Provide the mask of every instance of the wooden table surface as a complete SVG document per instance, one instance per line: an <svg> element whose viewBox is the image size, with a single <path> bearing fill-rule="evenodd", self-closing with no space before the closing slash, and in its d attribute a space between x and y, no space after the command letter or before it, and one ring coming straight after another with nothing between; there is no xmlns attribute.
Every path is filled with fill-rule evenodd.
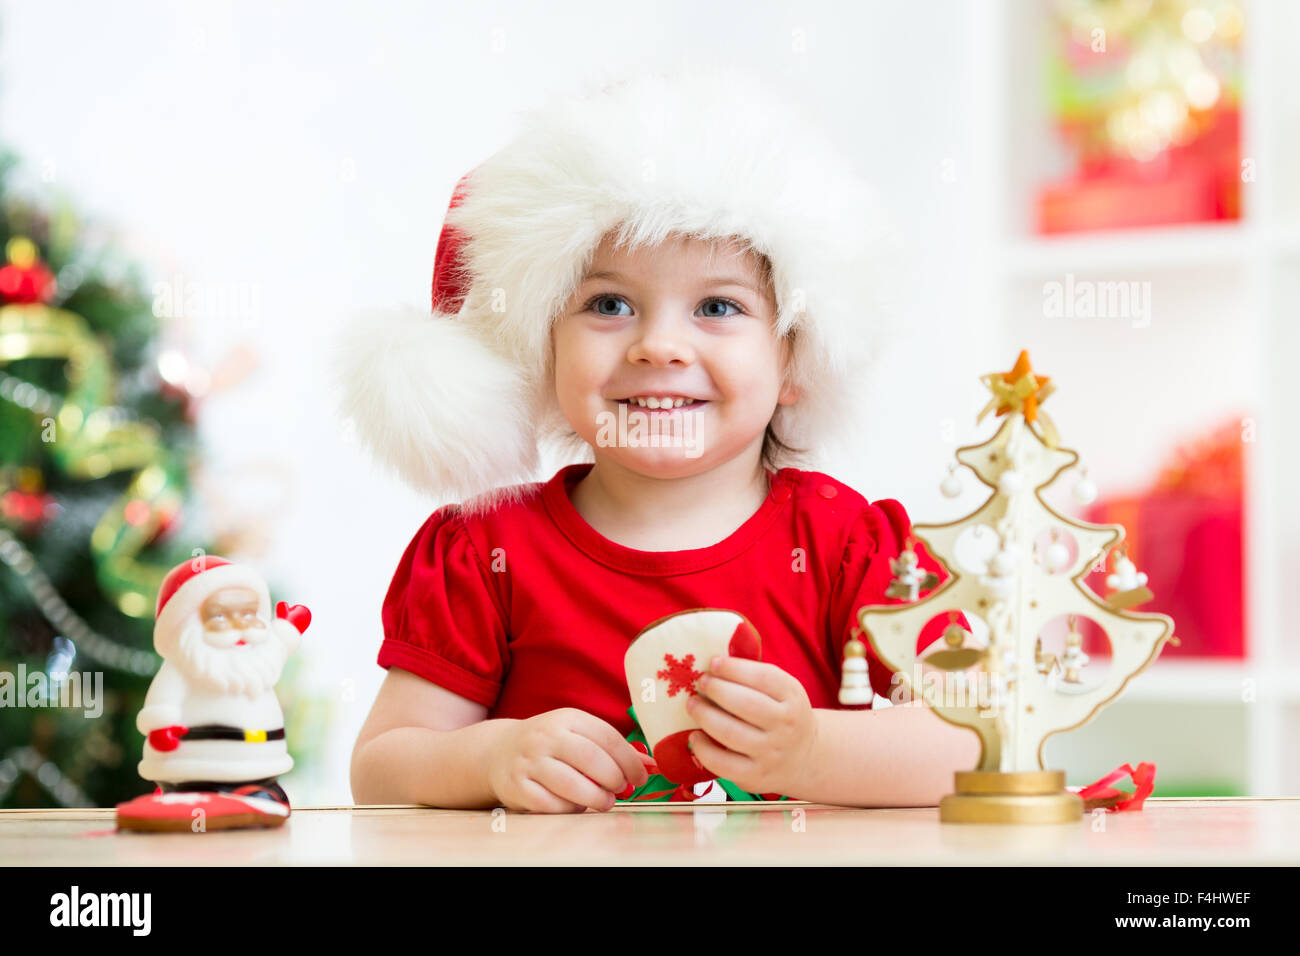
<svg viewBox="0 0 1300 956"><path fill-rule="evenodd" d="M612 811L559 815L386 806L301 808L278 830L238 830L193 834L115 833L112 809L0 811L0 866L231 865L494 865L563 864L882 865L1300 865L1300 798L1149 798L1139 812L1099 813L1072 824L1025 826L939 824L937 808L857 809L789 801L767 803L618 805Z"/></svg>

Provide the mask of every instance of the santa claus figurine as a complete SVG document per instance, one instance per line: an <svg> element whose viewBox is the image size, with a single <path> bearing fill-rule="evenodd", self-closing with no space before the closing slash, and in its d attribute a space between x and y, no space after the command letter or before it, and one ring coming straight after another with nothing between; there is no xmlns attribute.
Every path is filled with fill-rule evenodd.
<svg viewBox="0 0 1300 956"><path fill-rule="evenodd" d="M280 826L290 816L288 797L275 779L294 767L286 747L283 714L274 689L287 658L297 650L311 617L307 607L279 602L272 617L268 588L257 572L219 557L203 555L174 567L163 580L157 599L154 647L164 660L150 687L136 725L147 736L138 770L144 779L158 783L155 793L118 805L119 829L200 831L245 826Z"/></svg>

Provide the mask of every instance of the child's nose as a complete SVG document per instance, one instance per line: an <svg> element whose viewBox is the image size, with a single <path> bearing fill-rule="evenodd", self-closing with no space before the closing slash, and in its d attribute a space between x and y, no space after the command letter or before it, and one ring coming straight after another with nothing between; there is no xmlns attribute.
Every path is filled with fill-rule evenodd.
<svg viewBox="0 0 1300 956"><path fill-rule="evenodd" d="M695 360L694 348L690 340L690 329L674 315L659 312L648 317L642 322L637 339L630 348L628 357L633 363L648 362L654 365L669 365L673 363L689 364Z"/></svg>

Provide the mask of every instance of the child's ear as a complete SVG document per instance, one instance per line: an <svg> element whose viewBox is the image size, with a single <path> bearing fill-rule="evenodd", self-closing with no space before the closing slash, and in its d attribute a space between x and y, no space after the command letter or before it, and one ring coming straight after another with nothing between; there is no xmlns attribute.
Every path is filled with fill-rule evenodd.
<svg viewBox="0 0 1300 956"><path fill-rule="evenodd" d="M778 405L793 405L802 397L802 389L793 384L787 383L783 386L778 398Z"/></svg>

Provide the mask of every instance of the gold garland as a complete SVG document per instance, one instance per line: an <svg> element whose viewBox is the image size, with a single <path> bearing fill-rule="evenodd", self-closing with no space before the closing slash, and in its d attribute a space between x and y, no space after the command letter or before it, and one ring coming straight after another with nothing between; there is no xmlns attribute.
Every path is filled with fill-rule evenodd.
<svg viewBox="0 0 1300 956"><path fill-rule="evenodd" d="M92 532L90 542L99 583L121 612L136 619L152 615L154 599L167 568L139 560L139 555L160 529L165 516L180 507L181 496L170 456L156 427L140 421L122 421L111 403L116 382L110 354L79 315L39 304L16 304L0 307L0 365L27 358L65 359L69 389L56 415L39 420L43 440L50 443L54 464L67 475L87 481L128 469L136 473L125 491L100 518Z"/></svg>

